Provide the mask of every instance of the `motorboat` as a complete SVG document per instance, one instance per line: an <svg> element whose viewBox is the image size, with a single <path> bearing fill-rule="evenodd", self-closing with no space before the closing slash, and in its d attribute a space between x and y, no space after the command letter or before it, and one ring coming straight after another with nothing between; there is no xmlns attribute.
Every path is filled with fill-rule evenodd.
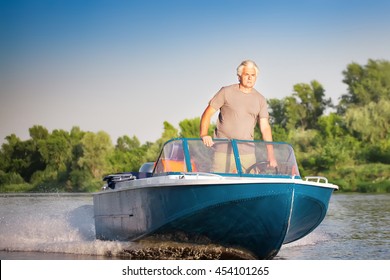
<svg viewBox="0 0 390 280"><path fill-rule="evenodd" d="M272 259L277 255L282 245L301 239L320 225L326 215L331 195L339 186L329 183L325 177L312 176L301 178L293 148L289 143L241 140L214 139L213 147L206 147L200 138L176 138L168 141L163 145L160 155L155 162L147 163L137 172L110 174L103 179L106 183L104 188L93 195L96 238L104 240L125 240L134 241L150 238L166 237L178 242L182 240L199 244L213 244L243 250L253 255L257 259ZM277 166L271 167L269 161L270 157L276 158Z"/></svg>

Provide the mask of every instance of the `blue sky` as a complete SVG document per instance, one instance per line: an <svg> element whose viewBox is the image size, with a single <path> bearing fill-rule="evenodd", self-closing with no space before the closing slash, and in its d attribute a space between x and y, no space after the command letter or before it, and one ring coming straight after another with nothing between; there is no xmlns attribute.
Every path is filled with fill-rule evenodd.
<svg viewBox="0 0 390 280"><path fill-rule="evenodd" d="M137 136L142 142L158 140L163 130L163 122L167 121L177 127L181 120L200 116L212 96L223 86L237 82L235 69L242 60L249 58L255 60L261 69L256 88L267 98L282 98L292 94L293 85L318 80L324 87L327 95L336 103L346 89L342 81L342 72L351 61L366 65L368 59L390 59L390 1L371 0L367 1L353 0L272 1L210 0L155 1L129 0L116 1L52 0L0 0L0 144L7 135L14 133L22 139L28 139L28 128L38 124L48 128L69 130L75 125L86 131L107 131L114 142L121 135Z"/></svg>

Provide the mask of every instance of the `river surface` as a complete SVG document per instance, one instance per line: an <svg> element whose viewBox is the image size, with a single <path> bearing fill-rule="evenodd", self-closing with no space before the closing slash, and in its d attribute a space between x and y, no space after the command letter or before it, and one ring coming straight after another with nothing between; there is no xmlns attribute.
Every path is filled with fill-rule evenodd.
<svg viewBox="0 0 390 280"><path fill-rule="evenodd" d="M193 246L189 244L163 243L149 241L140 243L132 242L102 241L95 239L92 196L88 194L0 194L0 260L19 260L40 259L45 260L58 259L62 260L113 259L251 259L245 253L233 249L211 246ZM336 193L332 196L327 215L321 225L314 231L303 239L283 246L275 259L282 260L390 260L390 194L344 194Z"/></svg>

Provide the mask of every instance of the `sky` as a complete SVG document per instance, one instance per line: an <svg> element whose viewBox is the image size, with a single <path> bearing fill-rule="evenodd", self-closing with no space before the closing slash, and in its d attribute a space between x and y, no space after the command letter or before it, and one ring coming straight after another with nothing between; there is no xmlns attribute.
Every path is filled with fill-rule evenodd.
<svg viewBox="0 0 390 280"><path fill-rule="evenodd" d="M102 130L109 133L114 144L117 138L125 135L137 137L142 143L155 141L162 136L164 120L177 127L181 120L200 117L212 96L223 86L237 83L236 68L244 59L252 59L259 65L260 72L255 88L267 98L283 98L293 93L293 85L317 80L324 86L326 96L337 104L340 96L347 90L342 73L350 63L366 64L370 58L390 60L390 1L370 0L273 0L216 0L149 1L141 0L0 0L0 144L6 136L14 133L23 140L29 139L28 129L35 125L42 125L50 131L57 129L71 130L72 126L79 126L81 130L96 132Z"/></svg>

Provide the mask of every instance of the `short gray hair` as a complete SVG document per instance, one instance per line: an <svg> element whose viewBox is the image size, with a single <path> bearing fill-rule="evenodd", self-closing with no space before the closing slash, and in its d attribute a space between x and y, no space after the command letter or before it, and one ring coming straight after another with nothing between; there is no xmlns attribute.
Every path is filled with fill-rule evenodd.
<svg viewBox="0 0 390 280"><path fill-rule="evenodd" d="M242 61L240 65L237 68L237 75L240 76L241 76L242 72L244 67L251 67L255 68L256 73L256 77L258 75L259 71L259 69L255 62L251 60L246 60Z"/></svg>

